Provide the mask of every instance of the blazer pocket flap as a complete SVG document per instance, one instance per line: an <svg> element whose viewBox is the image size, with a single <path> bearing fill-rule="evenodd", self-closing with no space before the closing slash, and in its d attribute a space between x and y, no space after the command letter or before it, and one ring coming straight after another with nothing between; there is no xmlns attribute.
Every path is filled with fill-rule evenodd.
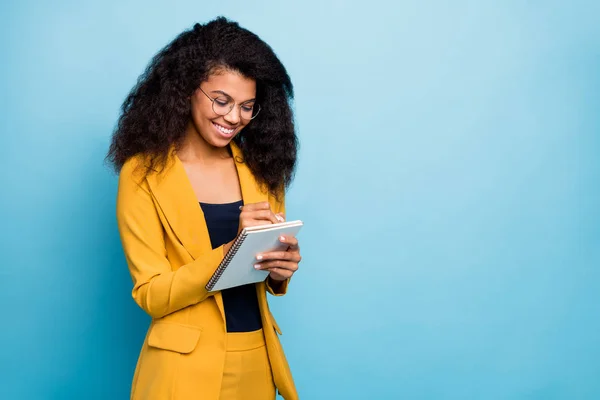
<svg viewBox="0 0 600 400"><path fill-rule="evenodd" d="M172 323L155 323L152 327L148 339L148 345L157 348L185 354L192 352L195 348L198 342L202 329L197 327Z"/></svg>

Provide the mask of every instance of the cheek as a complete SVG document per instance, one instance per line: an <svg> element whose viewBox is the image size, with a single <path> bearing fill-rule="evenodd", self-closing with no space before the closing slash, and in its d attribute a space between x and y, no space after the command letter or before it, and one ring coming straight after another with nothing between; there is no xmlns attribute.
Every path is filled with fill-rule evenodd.
<svg viewBox="0 0 600 400"><path fill-rule="evenodd" d="M196 126L198 126L206 124L207 120L211 120L215 118L210 107L208 107L204 104L192 101L191 106L191 116L192 120Z"/></svg>
<svg viewBox="0 0 600 400"><path fill-rule="evenodd" d="M190 111L190 122L196 132L204 137L208 127L209 121L208 121L202 108L197 105L192 104L192 107Z"/></svg>

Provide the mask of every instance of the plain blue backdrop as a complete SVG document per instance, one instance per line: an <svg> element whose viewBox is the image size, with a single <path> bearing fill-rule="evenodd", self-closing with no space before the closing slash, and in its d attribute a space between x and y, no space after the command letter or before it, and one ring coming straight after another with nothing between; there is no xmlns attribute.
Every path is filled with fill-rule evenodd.
<svg viewBox="0 0 600 400"><path fill-rule="evenodd" d="M288 196L288 216L306 221L300 237L304 259L287 296L269 300L283 330L282 340L303 399L600 399L600 3L592 1L364 1L351 3L329 0L295 2L263 1L12 1L0 4L1 37L0 90L1 264L0 399L126 399L135 363L149 320L130 298L131 283L120 246L114 213L117 178L103 162L121 102L152 56L182 30L221 14L238 21L270 43L288 68L296 88L295 112L301 146L298 173Z"/></svg>

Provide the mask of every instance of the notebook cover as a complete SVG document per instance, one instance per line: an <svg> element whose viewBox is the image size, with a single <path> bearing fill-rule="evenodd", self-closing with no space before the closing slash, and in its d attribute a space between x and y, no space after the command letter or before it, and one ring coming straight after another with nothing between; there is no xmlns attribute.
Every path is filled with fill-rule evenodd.
<svg viewBox="0 0 600 400"><path fill-rule="evenodd" d="M262 270L257 270L253 267L257 263L256 256L258 254L272 251L283 250L288 246L279 242L279 235L285 235L296 236L303 225L302 221L298 220L244 229L237 238L237 247L235 243L225 257L206 287L207 291L217 291L233 287L251 283L256 283L265 280L270 272Z"/></svg>

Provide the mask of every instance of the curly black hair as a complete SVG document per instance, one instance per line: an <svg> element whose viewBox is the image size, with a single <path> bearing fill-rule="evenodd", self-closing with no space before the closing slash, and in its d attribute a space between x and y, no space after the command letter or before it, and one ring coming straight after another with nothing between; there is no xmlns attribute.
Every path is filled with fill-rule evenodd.
<svg viewBox="0 0 600 400"><path fill-rule="evenodd" d="M255 34L224 17L219 17L203 25L197 23L190 29L183 32L155 55L124 101L107 157L118 172L129 158L141 154L147 156L146 174L164 168L172 145L178 148L183 142L186 126L191 116L190 96L210 74L221 69L235 71L256 81L257 92L256 97L262 111L234 138L234 142L240 147L244 160L259 182L266 185L271 192L277 195L291 183L296 165L298 141L296 136L291 105L293 98L293 86L287 71L270 46Z"/></svg>

